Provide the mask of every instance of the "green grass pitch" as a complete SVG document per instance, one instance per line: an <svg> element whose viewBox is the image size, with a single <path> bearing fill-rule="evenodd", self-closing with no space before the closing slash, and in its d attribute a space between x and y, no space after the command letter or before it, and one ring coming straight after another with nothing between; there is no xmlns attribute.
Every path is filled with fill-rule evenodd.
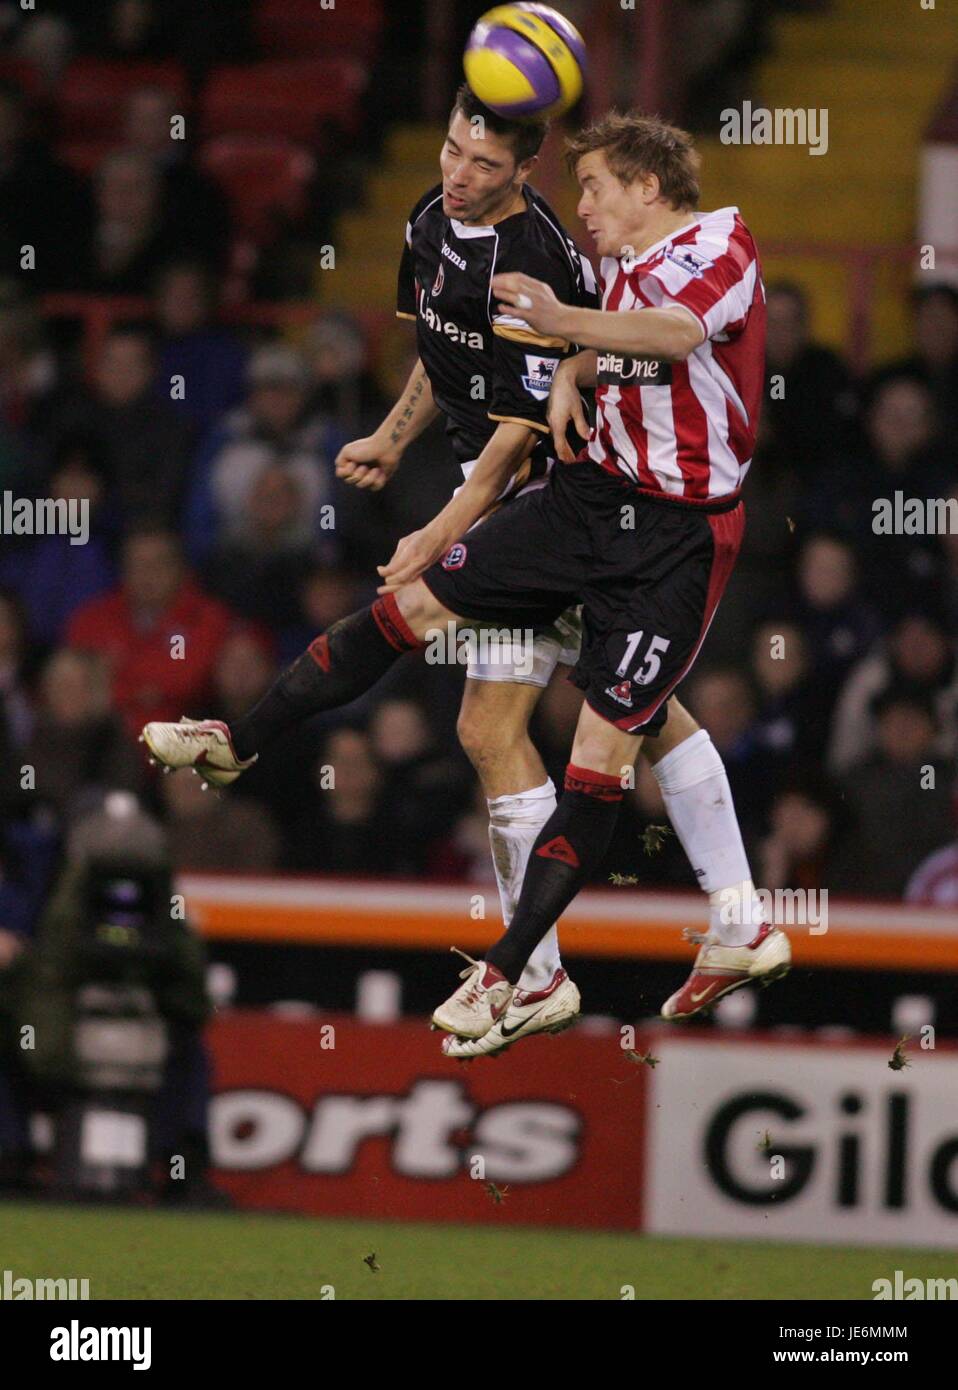
<svg viewBox="0 0 958 1390"><path fill-rule="evenodd" d="M10 1269L15 1277L90 1278L93 1299L318 1299L330 1284L337 1300L452 1299L620 1299L623 1285L633 1285L636 1299L872 1299L872 1282L902 1268L909 1277L954 1277L955 1254L888 1248L859 1249L522 1229L503 1225L502 1229L241 1214L192 1214L1 1203L0 1208L0 1269ZM373 1271L364 1260L373 1253L379 1269Z"/></svg>

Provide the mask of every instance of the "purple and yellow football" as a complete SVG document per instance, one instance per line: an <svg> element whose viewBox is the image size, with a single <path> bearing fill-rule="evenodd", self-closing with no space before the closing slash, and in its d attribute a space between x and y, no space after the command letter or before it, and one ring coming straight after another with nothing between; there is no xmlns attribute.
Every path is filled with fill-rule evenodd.
<svg viewBox="0 0 958 1390"><path fill-rule="evenodd" d="M572 23L550 6L536 3L518 3L495 6L478 20L470 36L463 58L466 81L479 100L499 115L512 119L558 115L573 105L581 95L586 64L586 52L583 39Z"/></svg>

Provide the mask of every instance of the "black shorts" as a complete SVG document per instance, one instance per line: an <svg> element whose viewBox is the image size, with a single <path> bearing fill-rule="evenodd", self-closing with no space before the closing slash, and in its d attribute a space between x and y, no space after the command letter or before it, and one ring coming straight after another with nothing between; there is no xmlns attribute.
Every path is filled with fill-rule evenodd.
<svg viewBox="0 0 958 1390"><path fill-rule="evenodd" d="M455 615L491 626L538 630L551 624L570 604L583 603L583 641L580 659L570 676L596 712L624 731L655 735L666 719L666 700L694 662L737 556L744 528L744 507L736 496L700 506L644 494L587 459L570 464L557 463L546 486L515 499L473 529L421 576L435 597Z"/></svg>

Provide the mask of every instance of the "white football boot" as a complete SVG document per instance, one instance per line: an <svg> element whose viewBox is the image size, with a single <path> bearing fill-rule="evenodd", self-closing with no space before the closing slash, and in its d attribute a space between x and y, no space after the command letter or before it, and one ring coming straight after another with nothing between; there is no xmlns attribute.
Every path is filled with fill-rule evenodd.
<svg viewBox="0 0 958 1390"><path fill-rule="evenodd" d="M496 967L488 963L476 961L457 948L451 949L470 963L460 974L464 982L432 1015L432 1026L465 1038L479 1038L489 1031L506 1012L514 994L514 987Z"/></svg>
<svg viewBox="0 0 958 1390"><path fill-rule="evenodd" d="M537 1033L556 1034L573 1025L578 1017L581 1003L579 991L561 967L555 972L549 985L541 991L526 991L517 988L506 1013L479 1039L468 1039L452 1036L443 1039L442 1046L443 1055L464 1061L483 1056L493 1056L506 1050L519 1040Z"/></svg>
<svg viewBox="0 0 958 1390"><path fill-rule="evenodd" d="M245 761L237 758L227 724L217 720L194 720L184 717L177 723L153 722L146 724L140 736L152 755L150 761L169 771L190 767L209 784L219 788L228 786L256 761L258 754Z"/></svg>
<svg viewBox="0 0 958 1390"><path fill-rule="evenodd" d="M663 1004L660 1015L673 1021L687 1019L707 1009L720 998L738 988L752 982L767 986L787 974L791 964L791 949L787 935L779 927L764 923L753 941L741 946L728 946L705 939L698 953L691 973L684 985ZM689 933L689 939L702 941L701 935Z"/></svg>

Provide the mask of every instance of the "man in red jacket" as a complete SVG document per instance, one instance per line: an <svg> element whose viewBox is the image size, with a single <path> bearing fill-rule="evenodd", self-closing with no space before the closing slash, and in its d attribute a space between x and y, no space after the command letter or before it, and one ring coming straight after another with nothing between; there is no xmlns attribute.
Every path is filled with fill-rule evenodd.
<svg viewBox="0 0 958 1390"><path fill-rule="evenodd" d="M124 545L121 586L79 608L67 628L68 645L102 653L110 665L113 682L113 702L131 733L137 736L144 720L173 720L206 699L211 686L211 678L222 644L236 619L229 609L204 593L191 578L175 536L159 528L131 532Z"/></svg>

